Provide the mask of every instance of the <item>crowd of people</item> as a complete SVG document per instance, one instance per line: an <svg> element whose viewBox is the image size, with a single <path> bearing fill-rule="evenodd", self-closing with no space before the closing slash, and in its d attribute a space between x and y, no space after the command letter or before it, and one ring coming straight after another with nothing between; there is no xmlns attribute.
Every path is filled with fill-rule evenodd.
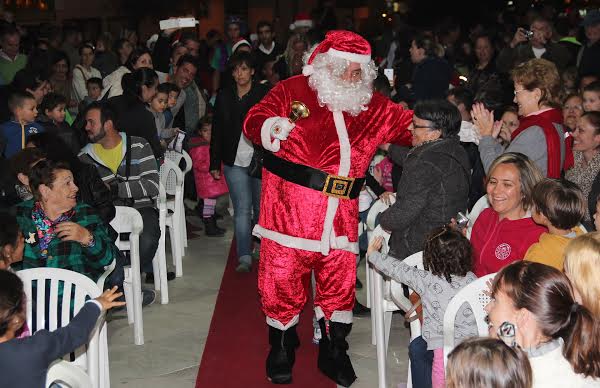
<svg viewBox="0 0 600 388"><path fill-rule="evenodd" d="M600 387L600 43L600 10L556 15L547 7L518 17L508 12L498 14L494 29L474 22L467 34L460 25L448 21L434 30L413 28L401 21L369 42L348 31L335 31L335 19L298 15L285 42L275 35L272 22L260 21L252 32L240 17L226 18L224 39L213 29L202 40L192 30L166 29L144 43L134 33L113 42L108 33L89 38L71 26L33 29L0 20L0 278L0 350L0 354L11 354L22 326L22 284L6 273L35 267L57 267L79 272L95 281L113 261L117 267L107 282L112 290L98 299L100 310L115 306L128 257L115 247L116 234L109 225L117 205L137 208L145 224L140 239L140 266L147 283L154 283L152 264L160 233L156 203L160 168L166 153L184 149L193 157L192 173L186 179L186 196L199 204L190 210L203 220L206 236L223 237L225 230L217 225L217 198L230 194L239 273L250 272L260 254L259 290L270 331L267 377L276 383L291 383L294 353L299 344L294 325L306 300L303 276L315 275L315 342L320 344L319 368L339 384L349 387L356 377L346 353L355 301L356 263L365 256L382 273L413 288L422 298L423 335L409 344L412 382L415 387ZM488 312L491 338L479 339L471 310L463 308L456 323L457 345L444 368L442 319L447 305L460 289L478 278L495 272ZM389 254L378 253L384 241L362 242L355 226L377 199L392 205L376 221L391 235ZM358 189L325 196L304 179L330 169L337 178L349 177ZM300 99L310 106L310 121L288 120L290 101ZM474 225L459 224L456 216L486 202ZM423 250L424 271L409 267L401 260ZM143 289L143 305L154 302L154 290ZM97 310L90 307L83 313L95 318ZM350 48L339 41L346 38L356 44Z"/></svg>

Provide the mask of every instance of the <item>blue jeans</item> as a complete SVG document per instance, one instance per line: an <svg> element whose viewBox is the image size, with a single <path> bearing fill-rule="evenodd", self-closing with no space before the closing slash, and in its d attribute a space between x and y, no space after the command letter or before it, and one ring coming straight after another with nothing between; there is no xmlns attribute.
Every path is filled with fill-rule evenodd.
<svg viewBox="0 0 600 388"><path fill-rule="evenodd" d="M253 226L257 223L259 214L261 185L261 180L248 176L248 167L232 166L224 165L224 174L229 190L230 197L232 201L234 210L234 228L237 253L240 261L251 265L252 243L252 238L251 234Z"/></svg>
<svg viewBox="0 0 600 388"><path fill-rule="evenodd" d="M432 374L433 354L433 350L427 350L427 342L420 336L411 341L409 345L409 356L411 363L411 374L413 387L432 388Z"/></svg>

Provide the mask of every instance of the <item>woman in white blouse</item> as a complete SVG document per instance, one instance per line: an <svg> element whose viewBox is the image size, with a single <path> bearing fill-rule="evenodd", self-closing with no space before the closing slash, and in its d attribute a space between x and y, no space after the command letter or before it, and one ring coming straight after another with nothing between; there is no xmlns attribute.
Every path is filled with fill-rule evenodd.
<svg viewBox="0 0 600 388"><path fill-rule="evenodd" d="M73 68L72 81L74 97L79 104L87 95L86 83L88 79L95 77L102 78L100 71L91 66L94 60L94 47L89 44L84 44L79 49L80 59L80 63Z"/></svg>

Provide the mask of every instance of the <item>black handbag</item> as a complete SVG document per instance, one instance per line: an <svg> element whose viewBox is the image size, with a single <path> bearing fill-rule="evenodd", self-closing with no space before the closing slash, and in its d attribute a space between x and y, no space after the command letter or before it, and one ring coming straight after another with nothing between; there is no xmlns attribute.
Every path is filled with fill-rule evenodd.
<svg viewBox="0 0 600 388"><path fill-rule="evenodd" d="M249 176L260 179L262 178L262 173L264 153L266 151L260 147L254 146L253 156L247 171Z"/></svg>

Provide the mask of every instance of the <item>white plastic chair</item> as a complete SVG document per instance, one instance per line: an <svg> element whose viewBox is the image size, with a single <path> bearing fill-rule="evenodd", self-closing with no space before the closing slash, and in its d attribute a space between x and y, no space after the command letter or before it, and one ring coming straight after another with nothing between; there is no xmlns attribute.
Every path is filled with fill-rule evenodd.
<svg viewBox="0 0 600 388"><path fill-rule="evenodd" d="M92 382L84 370L77 366L64 360L56 360L49 368L47 372L46 383L46 388L50 388L53 383L59 383L62 387L64 383L71 388L92 388L93 386Z"/></svg>
<svg viewBox="0 0 600 388"><path fill-rule="evenodd" d="M27 323L32 333L42 329L53 331L59 328L58 323L59 317L62 326L66 326L71 320L71 306L75 315L81 309L88 298L97 298L102 292L93 281L84 275L69 270L57 268L40 267L18 271L18 275L24 283L24 290L27 300L26 307ZM94 388L100 388L109 387L109 381L101 378L100 371L109 368L103 363L108 362L108 349L105 336L101 336L101 330L106 330L106 323L103 314L92 332L88 344L75 351L75 359L73 363L79 367L83 368L91 381ZM34 300L36 307L36 322L33 322L32 308ZM59 282L63 285L62 295L59 296ZM33 293L33 284L36 280L35 295ZM47 316L50 322L45 322ZM47 314L45 308L49 309ZM69 357L70 353L64 356ZM45 301L49 301L48 306Z"/></svg>
<svg viewBox="0 0 600 388"><path fill-rule="evenodd" d="M161 299L161 304L169 304L169 297L167 273L166 254L165 242L166 230L166 221L168 213L167 206L165 187L159 181L159 193L156 204L159 214L160 237L156 253L152 263L155 276L155 290L160 291Z"/></svg>
<svg viewBox="0 0 600 388"><path fill-rule="evenodd" d="M492 273L477 279L463 288L452 298L447 307L444 316L443 324L444 342L444 366L446 366L447 360L449 354L455 346L454 326L457 313L463 304L467 302L472 311L476 321L478 333L480 337L488 337L488 325L486 321L487 313L485 309L491 298L483 292L488 290L487 282L493 279L496 274Z"/></svg>
<svg viewBox="0 0 600 388"><path fill-rule="evenodd" d="M469 220L469 224L467 228L467 238L470 239L472 230L476 220L483 210L491 206L490 205L486 194L479 199L474 205L470 212L468 213L467 217Z"/></svg>
<svg viewBox="0 0 600 388"><path fill-rule="evenodd" d="M193 166L193 162L189 154L184 150L181 151L181 153L173 150L168 150L165 154L165 158L170 160L174 162L174 164L182 169L183 177L182 193L185 194L185 175L190 172ZM183 241L182 256L185 256L185 250L188 246L187 235L187 225L185 219L185 206L183 200L183 194L181 203L183 218L181 219L182 225L182 237ZM181 160L184 160L185 167L180 167L180 166Z"/></svg>
<svg viewBox="0 0 600 388"><path fill-rule="evenodd" d="M182 276L182 259L185 241L183 240L185 220L185 213L183 203L183 187L184 177L182 172L176 164L169 159L165 159L160 168L160 181L165 189L167 195L174 195L174 199L167 199L166 204L167 210L173 213L167 213L165 224L169 229L172 256L177 278Z"/></svg>
<svg viewBox="0 0 600 388"><path fill-rule="evenodd" d="M409 299L404 296L402 285L390 279L386 279L377 271L373 269L372 278L374 286L372 314L377 348L377 356L379 388L387 388L387 372L386 368L387 354L391 325L392 313L401 309L405 311L411 310L413 306ZM414 310L410 317L414 319L410 322L411 336L411 341L421 335L421 322L416 318L417 314ZM423 265L422 252L418 252L403 260L408 265L423 269ZM373 237L382 236L385 240L385 244L382 246L381 253L387 253L388 249L387 245L390 235L378 226L373 233ZM410 370L410 361L409 359L407 388L412 387L412 382ZM414 293L411 289L410 293Z"/></svg>
<svg viewBox="0 0 600 388"><path fill-rule="evenodd" d="M120 251L126 250L130 251L130 259L131 265L124 268L124 280L123 289L125 294L128 323L134 325L134 344L139 345L144 345L142 306L142 297L140 268L139 237L143 229L143 221L141 215L135 208L122 206L115 206L116 210L115 216L110 224L119 236L116 241L116 245ZM120 233L129 233L129 241L120 241Z"/></svg>
<svg viewBox="0 0 600 388"><path fill-rule="evenodd" d="M368 241L370 242L372 239L375 227L375 223L378 215L390 207L381 200L376 200L369 210L365 224L366 225ZM373 303L372 302L374 290L373 268L369 265L368 260L365 260L366 269L365 273L366 277L367 307L372 308ZM373 345L376 345L375 328L375 321L372 319L372 336L371 340ZM389 198L392 205L395 201L395 194ZM390 238L386 237L386 242Z"/></svg>

